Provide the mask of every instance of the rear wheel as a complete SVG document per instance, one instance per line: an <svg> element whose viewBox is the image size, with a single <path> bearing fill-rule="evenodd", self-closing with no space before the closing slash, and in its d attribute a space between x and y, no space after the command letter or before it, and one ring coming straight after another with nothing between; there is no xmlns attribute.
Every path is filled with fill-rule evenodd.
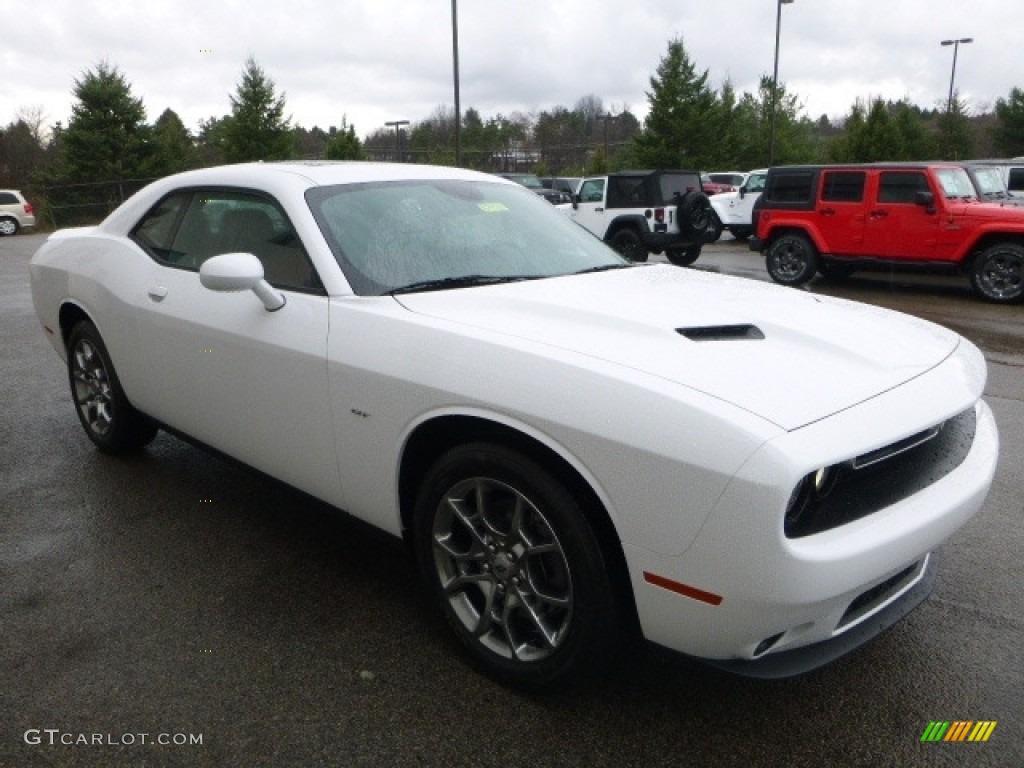
<svg viewBox="0 0 1024 768"><path fill-rule="evenodd" d="M1006 303L1020 300L1024 294L1024 283L1021 278L1024 274L1024 246L1014 243L1006 242L992 245L977 255L972 263L970 274L972 286L978 294L989 301Z"/></svg>
<svg viewBox="0 0 1024 768"><path fill-rule="evenodd" d="M789 233L778 237L769 245L766 256L766 267L769 274L775 282L790 286L799 286L810 280L814 275L818 266L818 254L812 243L804 235L797 233Z"/></svg>
<svg viewBox="0 0 1024 768"><path fill-rule="evenodd" d="M89 438L103 452L113 454L139 449L153 440L158 431L155 423L131 405L124 394L106 348L95 326L87 321L81 321L73 327L68 340L68 374L71 391L79 419Z"/></svg>
<svg viewBox="0 0 1024 768"><path fill-rule="evenodd" d="M699 257L701 253L701 245L696 245L683 249L666 249L666 256L670 263L679 266L688 266L693 264Z"/></svg>
<svg viewBox="0 0 1024 768"><path fill-rule="evenodd" d="M645 262L648 258L648 253L639 236L634 229L625 228L618 231L613 235L610 241L610 245L621 255L628 260L634 262Z"/></svg>
<svg viewBox="0 0 1024 768"><path fill-rule="evenodd" d="M8 236L17 234L19 227L18 222L12 218L5 217L0 219L0 236Z"/></svg>
<svg viewBox="0 0 1024 768"><path fill-rule="evenodd" d="M475 665L502 682L533 688L547 686L593 669L615 649L620 618L608 560L579 502L553 473L525 454L501 445L481 442L450 449L429 471L417 496L414 523L415 548L418 562L450 628Z"/></svg>

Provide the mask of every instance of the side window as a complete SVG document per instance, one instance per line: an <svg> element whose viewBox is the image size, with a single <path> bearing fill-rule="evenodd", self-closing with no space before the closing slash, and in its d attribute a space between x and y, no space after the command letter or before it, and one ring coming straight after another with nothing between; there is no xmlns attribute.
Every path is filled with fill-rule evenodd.
<svg viewBox="0 0 1024 768"><path fill-rule="evenodd" d="M18 200L13 193L5 192L0 192L0 205L6 205L17 204Z"/></svg>
<svg viewBox="0 0 1024 768"><path fill-rule="evenodd" d="M1024 168L1011 168L1009 169L1007 186L1008 190L1017 192L1024 191Z"/></svg>
<svg viewBox="0 0 1024 768"><path fill-rule="evenodd" d="M821 200L831 202L858 202L863 201L866 173L862 171L836 171L825 173L822 186Z"/></svg>
<svg viewBox="0 0 1024 768"><path fill-rule="evenodd" d="M213 256L233 252L253 253L262 262L266 280L277 288L303 291L322 292L322 287L303 246L286 215L272 199L257 194L233 190L193 190L174 194L163 201L141 221L132 234L165 266L197 271L205 260Z"/></svg>
<svg viewBox="0 0 1024 768"><path fill-rule="evenodd" d="M769 201L788 203L811 203L813 199L813 190L814 174L810 171L796 171L792 172L782 172L772 175L770 185L765 196Z"/></svg>
<svg viewBox="0 0 1024 768"><path fill-rule="evenodd" d="M132 232L132 237L154 256L159 262L175 265L181 260L183 254L173 251L174 235L192 197L190 192L174 194L164 199L145 216L136 226Z"/></svg>
<svg viewBox="0 0 1024 768"><path fill-rule="evenodd" d="M745 184L746 193L758 192L762 192L764 188L766 175L762 174L752 174L747 180Z"/></svg>
<svg viewBox="0 0 1024 768"><path fill-rule="evenodd" d="M580 200L583 202L599 202L603 199L604 179L590 179L584 181L580 189Z"/></svg>
<svg viewBox="0 0 1024 768"><path fill-rule="evenodd" d="M880 176L878 203L902 203L913 204L917 192L922 191L926 192L930 190L925 174L921 172L889 171L883 171Z"/></svg>

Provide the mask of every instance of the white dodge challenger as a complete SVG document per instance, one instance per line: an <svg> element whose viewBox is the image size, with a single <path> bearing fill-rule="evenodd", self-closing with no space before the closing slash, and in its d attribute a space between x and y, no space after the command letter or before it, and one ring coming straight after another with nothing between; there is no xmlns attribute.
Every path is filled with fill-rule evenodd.
<svg viewBox="0 0 1024 768"><path fill-rule="evenodd" d="M633 625L651 641L745 674L780 677L812 669L868 641L925 599L934 581L936 549L981 507L993 477L999 443L991 411L981 398L987 371L979 350L954 332L893 312L756 282L662 265L631 265L532 192L497 177L455 169L394 164L256 163L189 172L154 182L95 227L56 231L31 259L34 309L67 371L73 402L86 434L105 453L141 450L162 428L272 476L407 540L454 635L478 668L507 683L539 688L600 667Z"/></svg>

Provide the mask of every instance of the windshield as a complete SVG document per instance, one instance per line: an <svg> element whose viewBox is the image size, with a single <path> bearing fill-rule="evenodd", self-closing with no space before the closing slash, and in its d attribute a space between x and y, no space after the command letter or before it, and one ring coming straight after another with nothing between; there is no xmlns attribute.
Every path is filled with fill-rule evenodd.
<svg viewBox="0 0 1024 768"><path fill-rule="evenodd" d="M353 290L360 295L380 295L407 289L426 290L516 280L542 278L628 264L615 252L540 197L518 186L470 180L416 180L407 181L341 185L311 189L305 195L317 222Z"/></svg>
<svg viewBox="0 0 1024 768"><path fill-rule="evenodd" d="M974 174L980 194L987 197L1006 197L1006 189L1003 183L1001 175L997 169L984 168L986 169L975 169Z"/></svg>
<svg viewBox="0 0 1024 768"><path fill-rule="evenodd" d="M937 168L935 173L940 183L944 196L949 199L969 199L975 197L975 190L966 171L961 168Z"/></svg>

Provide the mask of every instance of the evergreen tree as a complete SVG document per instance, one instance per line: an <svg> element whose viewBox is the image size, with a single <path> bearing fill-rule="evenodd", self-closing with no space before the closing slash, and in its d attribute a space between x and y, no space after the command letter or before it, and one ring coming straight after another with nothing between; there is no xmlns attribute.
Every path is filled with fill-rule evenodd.
<svg viewBox="0 0 1024 768"><path fill-rule="evenodd" d="M718 107L715 94L708 85L708 71L698 74L687 53L682 39L676 38L669 42L667 55L661 59L655 75L650 80L651 90L647 92L649 111L643 132L634 138L630 151L631 159L641 166L661 168L701 168L709 165L716 139L716 118Z"/></svg>
<svg viewBox="0 0 1024 768"><path fill-rule="evenodd" d="M146 124L146 114L141 100L132 95L130 86L121 72L106 62L100 62L93 71L88 71L75 83L74 92L77 102L73 105L71 119L61 135L61 151L59 175L67 182L87 182L122 180L143 177L153 149L151 128Z"/></svg>
<svg viewBox="0 0 1024 768"><path fill-rule="evenodd" d="M177 114L172 109L166 109L157 120L153 127L153 136L154 152L150 163L148 175L163 176L180 172L195 166L195 153L191 135Z"/></svg>
<svg viewBox="0 0 1024 768"><path fill-rule="evenodd" d="M332 160L364 160L365 156L362 145L355 132L354 126L347 124L347 118L343 117L341 126L337 129L332 127L326 149L326 158Z"/></svg>
<svg viewBox="0 0 1024 768"><path fill-rule="evenodd" d="M264 160L281 160L291 158L294 152L294 140L289 118L284 117L285 95L277 96L273 82L266 75L253 58L248 57L235 95L231 96L232 113L226 120L223 130L221 147L225 161L231 163Z"/></svg>
<svg viewBox="0 0 1024 768"><path fill-rule="evenodd" d="M998 155L1009 157L1024 155L1024 90L1014 87L1011 91L1008 99L998 99L995 106L995 113L997 121L993 136L995 149Z"/></svg>
<svg viewBox="0 0 1024 768"><path fill-rule="evenodd" d="M973 152L973 145L971 125L966 105L959 97L955 97L950 109L939 115L938 122L939 133L938 144L938 153L940 159L952 161L963 160L971 157Z"/></svg>

